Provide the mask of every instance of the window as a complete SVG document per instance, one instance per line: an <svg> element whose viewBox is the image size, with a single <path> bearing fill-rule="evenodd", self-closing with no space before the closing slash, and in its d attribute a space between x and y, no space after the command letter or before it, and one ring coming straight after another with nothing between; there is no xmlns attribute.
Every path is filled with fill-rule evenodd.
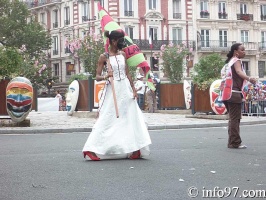
<svg viewBox="0 0 266 200"><path fill-rule="evenodd" d="M243 66L243 67L247 75L250 76L249 63L248 61L244 61L242 62Z"/></svg>
<svg viewBox="0 0 266 200"><path fill-rule="evenodd" d="M124 16L134 16L133 7L133 0L124 0Z"/></svg>
<svg viewBox="0 0 266 200"><path fill-rule="evenodd" d="M53 39L53 55L58 55L58 36L54 36Z"/></svg>
<svg viewBox="0 0 266 200"><path fill-rule="evenodd" d="M59 76L59 63L55 63L53 66L53 72L54 76Z"/></svg>
<svg viewBox="0 0 266 200"><path fill-rule="evenodd" d="M40 23L42 24L46 24L45 21L45 13L40 13Z"/></svg>
<svg viewBox="0 0 266 200"><path fill-rule="evenodd" d="M200 11L201 9L200 14L201 18L209 18L208 3L207 1L201 1L200 4Z"/></svg>
<svg viewBox="0 0 266 200"><path fill-rule="evenodd" d="M200 4L200 10L203 11L208 11L208 2L206 1L201 1Z"/></svg>
<svg viewBox="0 0 266 200"><path fill-rule="evenodd" d="M178 44L182 43L182 29L180 28L174 28L172 29L173 37L173 42L174 44Z"/></svg>
<svg viewBox="0 0 266 200"><path fill-rule="evenodd" d="M66 7L64 8L65 12L65 19L64 23L65 25L69 25L70 23L70 8L68 7Z"/></svg>
<svg viewBox="0 0 266 200"><path fill-rule="evenodd" d="M259 78L264 78L264 73L266 76L265 71L266 73L265 68L265 61L258 61L258 70Z"/></svg>
<svg viewBox="0 0 266 200"><path fill-rule="evenodd" d="M155 27L150 27L149 30L149 36L151 37L152 41L155 40L159 39L158 38L158 29Z"/></svg>
<svg viewBox="0 0 266 200"><path fill-rule="evenodd" d="M134 39L133 36L133 27L127 26L125 27L125 31L130 38L133 39Z"/></svg>
<svg viewBox="0 0 266 200"><path fill-rule="evenodd" d="M71 62L66 62L66 75L71 76L69 75L75 74L74 64L71 64Z"/></svg>
<svg viewBox="0 0 266 200"><path fill-rule="evenodd" d="M242 3L240 5L240 14L247 14L247 5Z"/></svg>
<svg viewBox="0 0 266 200"><path fill-rule="evenodd" d="M82 22L90 20L89 19L89 10L88 3L87 2L83 2L82 5Z"/></svg>
<svg viewBox="0 0 266 200"><path fill-rule="evenodd" d="M227 47L227 31L225 30L219 30L219 43L220 47Z"/></svg>
<svg viewBox="0 0 266 200"><path fill-rule="evenodd" d="M218 8L219 10L218 15L219 19L226 19L227 18L226 7L226 3L224 2L219 2L219 7Z"/></svg>
<svg viewBox="0 0 266 200"><path fill-rule="evenodd" d="M266 31L262 31L261 34L261 46L262 48L266 48Z"/></svg>
<svg viewBox="0 0 266 200"><path fill-rule="evenodd" d="M221 13L225 13L226 11L226 3L224 2L219 2L219 12Z"/></svg>
<svg viewBox="0 0 266 200"><path fill-rule="evenodd" d="M210 44L209 40L210 36L210 31L208 30L201 30L201 47L210 47Z"/></svg>
<svg viewBox="0 0 266 200"><path fill-rule="evenodd" d="M248 42L248 31L241 31L241 42L243 43Z"/></svg>
<svg viewBox="0 0 266 200"><path fill-rule="evenodd" d="M98 0L101 6L104 7L104 1L106 0ZM97 0L93 1L96 2L96 1Z"/></svg>
<svg viewBox="0 0 266 200"><path fill-rule="evenodd" d="M179 0L173 0L173 18L176 19L181 19L181 1Z"/></svg>
<svg viewBox="0 0 266 200"><path fill-rule="evenodd" d="M54 10L53 13L53 20L54 18L53 28L58 28L58 10Z"/></svg>
<svg viewBox="0 0 266 200"><path fill-rule="evenodd" d="M149 10L156 9L157 9L157 0L148 0L149 2Z"/></svg>
<svg viewBox="0 0 266 200"><path fill-rule="evenodd" d="M261 5L261 20L266 21L266 5Z"/></svg>

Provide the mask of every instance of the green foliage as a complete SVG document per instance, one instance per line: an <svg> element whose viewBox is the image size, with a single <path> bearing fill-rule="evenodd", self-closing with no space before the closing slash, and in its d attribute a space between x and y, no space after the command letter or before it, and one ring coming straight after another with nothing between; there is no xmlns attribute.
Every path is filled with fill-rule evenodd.
<svg viewBox="0 0 266 200"><path fill-rule="evenodd" d="M155 55L155 57L161 57L163 61L162 66L163 66L163 70L166 74L172 83L178 83L182 80L184 68L186 67L186 56L190 54L190 52L184 43L181 44L175 45L174 44L164 45L161 48L161 50L160 55Z"/></svg>
<svg viewBox="0 0 266 200"><path fill-rule="evenodd" d="M75 80L88 80L89 75L83 74L74 74L76 75L72 75L69 80L68 82L70 83Z"/></svg>
<svg viewBox="0 0 266 200"><path fill-rule="evenodd" d="M74 39L69 42L70 50L74 58L79 58L81 62L82 62L85 69L85 72L89 72L94 78L96 75L96 70L98 65L98 61L101 54L105 52L104 48L104 44L101 35L96 35L92 33L91 33L82 39L78 38Z"/></svg>
<svg viewBox="0 0 266 200"><path fill-rule="evenodd" d="M49 68L49 63L45 54L39 55L39 59L34 61L35 60L30 59L30 58L29 54L25 53L24 54L24 61L18 68L17 75L22 76L28 78L31 82L33 86L37 88L46 87L46 80L49 78L51 78L52 70L50 66ZM55 82L57 81L57 77L52 77L53 81Z"/></svg>
<svg viewBox="0 0 266 200"><path fill-rule="evenodd" d="M197 84L198 88L202 90L205 90L210 87L210 86L214 80L220 79L220 72L225 63L221 56L218 54L211 54L201 58L198 63L194 65L194 71L192 75L194 85L195 84Z"/></svg>
<svg viewBox="0 0 266 200"><path fill-rule="evenodd" d="M6 0L0 0L0 43L7 47L14 47L19 48L24 44L27 48L27 53L32 57L38 57L39 53L43 50L45 50L49 48L51 44L51 38L47 31L46 32L43 26L38 23L34 21L28 23L27 20L31 17L28 9L25 3L18 0L14 0L10 1Z"/></svg>
<svg viewBox="0 0 266 200"><path fill-rule="evenodd" d="M37 61L31 59L29 54L22 50L19 50L15 48L7 47L1 47L0 50L0 79L3 79L4 77L8 77L11 79L18 76L21 76L29 79L34 87L39 88L45 86L45 80L51 76L52 71L50 67L46 67L49 65L48 64L47 56L43 54L39 56L39 60ZM55 78L54 81L56 81Z"/></svg>
<svg viewBox="0 0 266 200"><path fill-rule="evenodd" d="M5 77L12 77L12 74L16 74L17 70L17 67L23 62L23 58L22 55L20 55L17 49L9 47L3 48L4 47L0 47L0 77L1 79Z"/></svg>

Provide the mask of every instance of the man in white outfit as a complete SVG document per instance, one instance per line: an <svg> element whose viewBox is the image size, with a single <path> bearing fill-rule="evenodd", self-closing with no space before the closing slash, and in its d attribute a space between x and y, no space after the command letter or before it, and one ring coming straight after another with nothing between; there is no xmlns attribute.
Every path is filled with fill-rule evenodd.
<svg viewBox="0 0 266 200"><path fill-rule="evenodd" d="M137 101L139 106L141 110L144 110L144 98L145 88L145 84L143 82L143 77L140 73L137 77L137 82L135 84L135 88L137 92L138 96Z"/></svg>

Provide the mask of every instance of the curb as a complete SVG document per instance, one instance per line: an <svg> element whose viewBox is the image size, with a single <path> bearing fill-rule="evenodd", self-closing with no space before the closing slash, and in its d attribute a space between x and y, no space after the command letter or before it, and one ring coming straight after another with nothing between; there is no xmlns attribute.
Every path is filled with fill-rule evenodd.
<svg viewBox="0 0 266 200"><path fill-rule="evenodd" d="M0 129L0 134L35 134L54 133L66 133L85 132L90 132L92 131L92 127L87 127L89 128L59 128L35 129L31 129L25 130L27 129L21 130L13 129ZM220 123L214 123L198 124L178 125L148 125L148 130L171 130L169 129L175 130L182 129L201 128L208 128L223 127L227 127L228 123L227 122L224 122ZM265 124L266 124L266 120L259 120L261 121L242 122L240 123L241 127L243 125Z"/></svg>

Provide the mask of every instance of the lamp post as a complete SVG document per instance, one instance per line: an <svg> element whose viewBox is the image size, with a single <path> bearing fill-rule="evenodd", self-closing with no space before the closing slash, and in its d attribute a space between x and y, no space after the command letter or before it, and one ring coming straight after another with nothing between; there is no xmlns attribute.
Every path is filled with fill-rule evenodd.
<svg viewBox="0 0 266 200"><path fill-rule="evenodd" d="M53 80L50 78L49 77L46 81L46 85L48 89L48 97L50 97L50 89L52 88L53 84Z"/></svg>

